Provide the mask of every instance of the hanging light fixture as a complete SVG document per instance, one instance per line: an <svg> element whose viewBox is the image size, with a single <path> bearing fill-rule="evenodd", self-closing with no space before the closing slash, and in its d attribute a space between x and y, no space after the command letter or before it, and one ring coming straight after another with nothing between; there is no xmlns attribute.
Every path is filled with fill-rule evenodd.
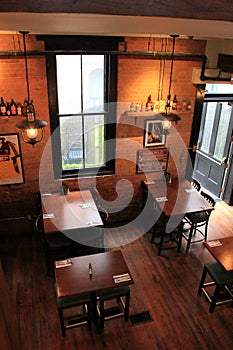
<svg viewBox="0 0 233 350"><path fill-rule="evenodd" d="M171 38L173 38L172 49L171 64L170 73L169 88L167 98L166 108L165 106L166 112L164 113L160 113L165 119L165 121L163 123L163 128L166 130L170 128L172 122L176 122L182 119L181 118L179 115L178 115L174 113L171 113L171 92L172 78L174 59L175 43L175 39L180 36L176 34L170 35Z"/></svg>
<svg viewBox="0 0 233 350"><path fill-rule="evenodd" d="M34 107L33 102L30 97L30 93L28 73L27 56L26 45L26 41L25 36L30 32L26 31L19 31L19 33L23 35L24 56L25 62L26 86L27 84L27 95L26 116L26 120L23 120L15 126L22 130L22 136L25 143L29 143L33 146L42 140L44 132L44 128L47 124L46 122L42 120L36 119L36 115Z"/></svg>

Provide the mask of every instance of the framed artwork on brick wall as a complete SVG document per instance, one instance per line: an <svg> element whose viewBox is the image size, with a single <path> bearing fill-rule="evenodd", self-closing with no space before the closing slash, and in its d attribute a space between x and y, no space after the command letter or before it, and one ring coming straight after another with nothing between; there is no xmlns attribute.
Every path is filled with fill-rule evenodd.
<svg viewBox="0 0 233 350"><path fill-rule="evenodd" d="M144 147L155 147L157 146L162 147L160 146L165 146L166 138L166 137L163 133L163 127L162 122L161 120L149 119L147 120L145 120L144 131L144 143L143 141Z"/></svg>
<svg viewBox="0 0 233 350"><path fill-rule="evenodd" d="M24 175L22 160L20 144L19 135L18 133L11 133L7 134L0 134L0 185L21 184L25 182Z"/></svg>
<svg viewBox="0 0 233 350"><path fill-rule="evenodd" d="M162 171L166 172L168 164L169 152L168 148L164 147L161 148L157 148L143 149L137 151L136 169L136 173L138 174L152 172Z"/></svg>

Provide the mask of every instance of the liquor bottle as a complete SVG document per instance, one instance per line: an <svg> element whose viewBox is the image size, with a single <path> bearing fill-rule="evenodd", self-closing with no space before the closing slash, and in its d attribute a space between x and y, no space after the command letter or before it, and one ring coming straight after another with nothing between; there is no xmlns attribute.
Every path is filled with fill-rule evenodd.
<svg viewBox="0 0 233 350"><path fill-rule="evenodd" d="M174 96L173 103L172 104L172 108L173 110L177 110L177 98L175 94Z"/></svg>
<svg viewBox="0 0 233 350"><path fill-rule="evenodd" d="M146 103L146 110L148 111L153 110L153 102L151 96L152 95L149 95Z"/></svg>
<svg viewBox="0 0 233 350"><path fill-rule="evenodd" d="M1 116L5 116L6 114L6 105L4 101L3 97L1 97L0 110L0 114Z"/></svg>
<svg viewBox="0 0 233 350"><path fill-rule="evenodd" d="M186 111L187 109L187 101L185 100L183 100L182 105L182 111Z"/></svg>
<svg viewBox="0 0 233 350"><path fill-rule="evenodd" d="M171 109L171 97L169 94L167 97L166 107L165 105L165 110L167 115L170 115Z"/></svg>
<svg viewBox="0 0 233 350"><path fill-rule="evenodd" d="M191 108L191 103L192 102L188 101L187 106L187 110L189 110L190 112Z"/></svg>
<svg viewBox="0 0 233 350"><path fill-rule="evenodd" d="M6 107L6 115L9 116L11 115L11 111L10 104L11 103L7 102Z"/></svg>
<svg viewBox="0 0 233 350"><path fill-rule="evenodd" d="M20 103L18 101L17 106L17 115L21 116L22 114L22 107Z"/></svg>
<svg viewBox="0 0 233 350"><path fill-rule="evenodd" d="M25 98L23 105L22 106L22 115L25 116L27 115L27 108L28 102Z"/></svg>
<svg viewBox="0 0 233 350"><path fill-rule="evenodd" d="M35 112L33 102L32 100L29 100L27 106L26 111L27 121L32 122L36 121L35 120Z"/></svg>
<svg viewBox="0 0 233 350"><path fill-rule="evenodd" d="M17 114L17 106L14 100L13 101L13 97L11 100L10 107L10 111L12 116L18 115Z"/></svg>

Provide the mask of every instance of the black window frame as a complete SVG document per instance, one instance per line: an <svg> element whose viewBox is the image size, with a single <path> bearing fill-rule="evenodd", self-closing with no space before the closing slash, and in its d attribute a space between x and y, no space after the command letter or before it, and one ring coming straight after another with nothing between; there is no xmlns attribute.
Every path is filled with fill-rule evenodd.
<svg viewBox="0 0 233 350"><path fill-rule="evenodd" d="M106 147L106 159L109 159L104 166L98 169L98 174L96 174L96 168L80 169L62 170L61 142L59 133L54 132L59 125L57 86L56 73L56 55L61 54L94 54L104 54L106 63L105 76L105 99L104 103L108 104L107 120L105 126L105 140L115 140L116 130L116 112L117 90L117 55L113 54L118 50L118 44L124 39L121 37L94 37L72 36L37 36L37 40L44 40L46 52L46 63L48 87L50 122L51 134L53 134L52 141L52 151L54 175L54 179L68 178L82 176L91 176L113 174L115 173L115 142L110 144L114 147ZM80 112L78 115L84 114Z"/></svg>

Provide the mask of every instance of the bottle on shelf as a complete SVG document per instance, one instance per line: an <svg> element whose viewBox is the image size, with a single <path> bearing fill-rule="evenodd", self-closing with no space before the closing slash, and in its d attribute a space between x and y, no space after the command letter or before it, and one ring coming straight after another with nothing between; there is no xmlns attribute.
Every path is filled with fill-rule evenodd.
<svg viewBox="0 0 233 350"><path fill-rule="evenodd" d="M6 116L6 105L4 101L3 97L1 97L0 110L0 115L2 116Z"/></svg>
<svg viewBox="0 0 233 350"><path fill-rule="evenodd" d="M36 121L35 120L35 112L33 102L32 100L29 100L26 108L26 113L27 121L32 122Z"/></svg>
<svg viewBox="0 0 233 350"><path fill-rule="evenodd" d="M149 95L146 103L146 110L148 111L153 110L153 102L151 96L152 95Z"/></svg>
<svg viewBox="0 0 233 350"><path fill-rule="evenodd" d="M22 115L25 116L27 115L27 108L28 102L25 98L23 105L22 106Z"/></svg>
<svg viewBox="0 0 233 350"><path fill-rule="evenodd" d="M182 103L182 111L186 111L187 109L187 101L184 99Z"/></svg>
<svg viewBox="0 0 233 350"><path fill-rule="evenodd" d="M10 104L11 103L7 102L6 107L6 115L9 116L11 115L11 109Z"/></svg>
<svg viewBox="0 0 233 350"><path fill-rule="evenodd" d="M10 113L12 116L16 116L17 114L17 106L13 98L12 97L10 104Z"/></svg>
<svg viewBox="0 0 233 350"><path fill-rule="evenodd" d="M17 115L21 116L22 114L22 107L20 102L18 102L17 105Z"/></svg>
<svg viewBox="0 0 233 350"><path fill-rule="evenodd" d="M172 110L177 110L177 101L178 103L177 98L175 94L174 97L172 105Z"/></svg>

